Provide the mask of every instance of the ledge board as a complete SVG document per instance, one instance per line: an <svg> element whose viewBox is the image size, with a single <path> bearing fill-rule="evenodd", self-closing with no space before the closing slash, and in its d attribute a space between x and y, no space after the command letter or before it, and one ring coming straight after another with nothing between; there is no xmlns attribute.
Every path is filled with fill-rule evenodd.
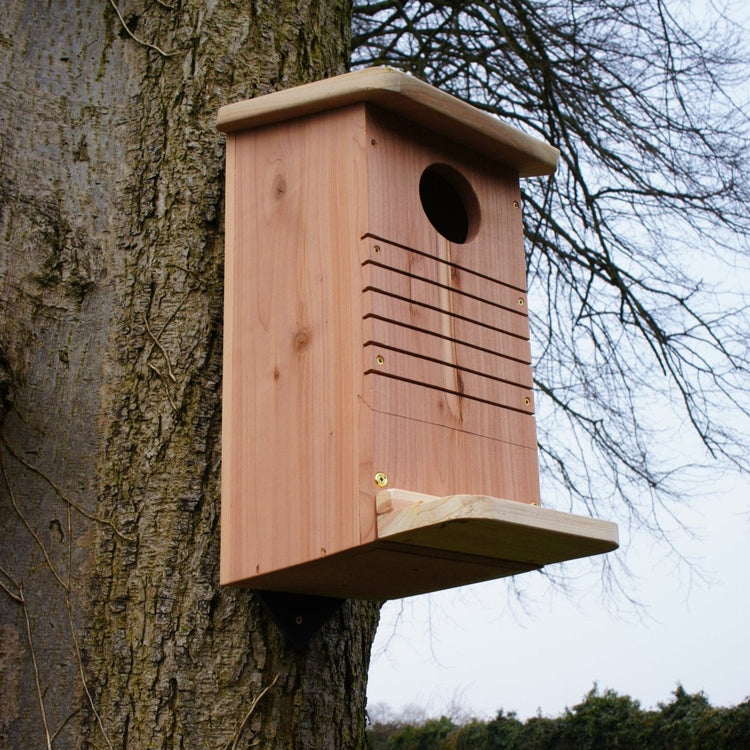
<svg viewBox="0 0 750 750"><path fill-rule="evenodd" d="M342 598L384 600L405 597L513 575L538 569L547 564L608 552L618 548L617 526L613 523L502 499L472 495L457 495L440 498L395 489L378 492L378 540L336 554L248 579L244 585L257 589Z"/></svg>
<svg viewBox="0 0 750 750"><path fill-rule="evenodd" d="M618 547L617 527L614 523L503 499L474 495L459 495L437 498L399 490L391 490L378 493L378 539L455 552L461 552L539 566L612 551Z"/></svg>

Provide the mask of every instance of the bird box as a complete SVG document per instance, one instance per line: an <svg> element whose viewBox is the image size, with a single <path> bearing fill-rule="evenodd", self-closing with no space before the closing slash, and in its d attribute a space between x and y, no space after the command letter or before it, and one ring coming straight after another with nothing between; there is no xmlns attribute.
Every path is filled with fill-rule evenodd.
<svg viewBox="0 0 750 750"><path fill-rule="evenodd" d="M614 524L541 508L519 178L553 173L557 150L414 78L389 69L375 67L221 108L217 127L227 134L221 545L221 580L258 589L346 598L390 599L528 571L549 563L609 551L618 545Z"/></svg>

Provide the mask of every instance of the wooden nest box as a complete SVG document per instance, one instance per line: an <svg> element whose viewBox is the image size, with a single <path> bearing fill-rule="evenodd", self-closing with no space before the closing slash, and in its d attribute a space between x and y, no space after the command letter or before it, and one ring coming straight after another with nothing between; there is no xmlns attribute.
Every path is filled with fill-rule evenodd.
<svg viewBox="0 0 750 750"><path fill-rule="evenodd" d="M221 108L217 127L227 134L221 581L264 590L345 598L391 599L519 573L555 562L605 552L618 547L615 524L539 508L540 499L519 178L554 172L557 150L414 78L389 69L376 67Z"/></svg>

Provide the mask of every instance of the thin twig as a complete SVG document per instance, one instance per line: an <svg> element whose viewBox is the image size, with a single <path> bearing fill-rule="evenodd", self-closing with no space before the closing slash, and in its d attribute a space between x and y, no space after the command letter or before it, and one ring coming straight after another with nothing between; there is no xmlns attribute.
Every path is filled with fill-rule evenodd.
<svg viewBox="0 0 750 750"><path fill-rule="evenodd" d="M160 378L164 384L167 396L174 411L176 413L178 410L170 393L169 390L168 384L165 377L157 367L151 363L147 364Z"/></svg>
<svg viewBox="0 0 750 750"><path fill-rule="evenodd" d="M176 55L178 51L166 52L157 46L139 38L130 30L118 8L115 0L109 0L117 15L124 29L133 40L146 47L154 50L164 57L170 57Z"/></svg>
<svg viewBox="0 0 750 750"><path fill-rule="evenodd" d="M66 590L68 589L67 585L62 579L55 568L43 543L36 532L31 526L17 504L6 470L4 459L0 450L0 467L3 478L7 488L12 505L18 516L22 522L34 539L39 547L49 568L62 587Z"/></svg>
<svg viewBox="0 0 750 750"><path fill-rule="evenodd" d="M52 750L52 739L47 721L43 698L37 661L32 637L30 620L28 610L23 593L23 589L22 584L14 582L19 592L20 601L24 615L27 636L34 673L36 689L45 736L47 749Z"/></svg>
<svg viewBox="0 0 750 750"><path fill-rule="evenodd" d="M21 595L15 594L0 580L0 586L8 595L10 597L19 604L23 604L23 598ZM10 575L1 565L0 567L0 572L11 581L16 588L18 588L18 585Z"/></svg>
<svg viewBox="0 0 750 750"><path fill-rule="evenodd" d="M0 587L5 591L8 596L18 603L22 603L24 601L15 594L0 580Z"/></svg>
<svg viewBox="0 0 750 750"><path fill-rule="evenodd" d="M177 382L176 378L173 373L170 360L168 354L166 350L157 337L152 331L149 325L147 318L144 315L144 321L147 331L150 335L163 354L167 364L169 376L173 382Z"/></svg>
<svg viewBox="0 0 750 750"><path fill-rule="evenodd" d="M264 688L254 699L248 711L243 720L238 727L232 740L227 744L226 749L236 750L237 746L242 730L259 702L266 693L275 685L281 675L277 674L271 683Z"/></svg>
<svg viewBox="0 0 750 750"><path fill-rule="evenodd" d="M50 733L46 717L37 662L35 652L31 631L30 620L28 610L23 592L23 585L15 580L5 569L0 566L0 573L8 579L17 590L18 594L14 594L0 579L0 587L15 601L22 607L25 621L27 639L29 646L35 678L36 690L39 703L46 740L48 750L52 749L52 737Z"/></svg>
<svg viewBox="0 0 750 750"><path fill-rule="evenodd" d="M73 641L77 656L77 660L84 689L91 703L91 700L83 673L82 660L75 633L71 610L70 599L70 593L72 586L72 542L73 538L72 519L72 509L69 503L66 507L66 514L68 546L68 561L67 574L68 588L65 599L67 612L71 631L71 637ZM60 734L67 724L81 709L80 708L68 715L65 719L52 735L53 744L56 738ZM92 708L98 719L98 715L92 703Z"/></svg>
<svg viewBox="0 0 750 750"><path fill-rule="evenodd" d="M108 747L113 750L113 746L108 737L106 732L100 715L96 708L91 694L88 687L83 669L82 657L76 635L72 616L70 598L69 593L66 597L66 605L73 643L75 648L81 681L90 706L95 716Z"/></svg>
<svg viewBox="0 0 750 750"><path fill-rule="evenodd" d="M117 528L113 522L90 513L68 497L65 494L60 487L43 472L20 456L8 443L2 435L0 438L10 454L25 467L39 476L44 480L69 507L75 510L87 519L110 527L116 535L124 541L134 544L137 540L124 534Z"/></svg>
<svg viewBox="0 0 750 750"><path fill-rule="evenodd" d="M66 717L60 725L51 736L51 740L53 744L58 736L64 729L67 725L75 716L81 712L80 707Z"/></svg>

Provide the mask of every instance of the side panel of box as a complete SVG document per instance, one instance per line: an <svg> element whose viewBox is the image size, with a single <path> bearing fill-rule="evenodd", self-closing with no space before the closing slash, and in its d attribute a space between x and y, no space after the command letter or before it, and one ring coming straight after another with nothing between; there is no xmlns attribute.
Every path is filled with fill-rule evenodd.
<svg viewBox="0 0 750 750"><path fill-rule="evenodd" d="M222 521L221 579L226 584L336 553L360 543L361 529L374 527L374 503L359 498L359 430L368 418L359 414L362 363L357 240L366 207L363 105L231 135L228 147L224 405L223 416Z"/></svg>

